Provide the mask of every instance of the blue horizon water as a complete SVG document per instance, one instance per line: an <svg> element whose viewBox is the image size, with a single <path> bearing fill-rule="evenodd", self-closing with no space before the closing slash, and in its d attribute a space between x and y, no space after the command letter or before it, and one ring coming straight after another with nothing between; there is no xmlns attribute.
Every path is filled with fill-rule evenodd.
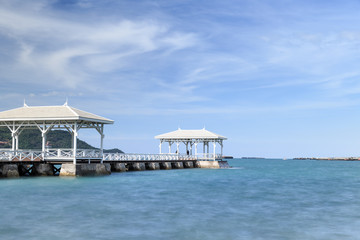
<svg viewBox="0 0 360 240"><path fill-rule="evenodd" d="M339 161L281 160L248 159L244 160L229 160L232 169L192 169L113 173L109 176L97 177L64 178L56 177L25 177L18 179L0 179L1 194L0 238L8 240L15 239L150 239L301 239L360 239L360 163Z"/></svg>

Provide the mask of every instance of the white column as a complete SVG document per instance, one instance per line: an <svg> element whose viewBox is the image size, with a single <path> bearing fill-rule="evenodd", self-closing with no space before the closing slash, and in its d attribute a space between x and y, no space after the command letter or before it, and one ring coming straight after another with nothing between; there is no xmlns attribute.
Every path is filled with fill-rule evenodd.
<svg viewBox="0 0 360 240"><path fill-rule="evenodd" d="M72 135L71 140L71 147L73 150L74 146L74 133L75 132L71 131L71 137Z"/></svg>
<svg viewBox="0 0 360 240"><path fill-rule="evenodd" d="M101 141L100 146L101 154L103 154L103 142L105 135L103 134L101 134Z"/></svg>
<svg viewBox="0 0 360 240"><path fill-rule="evenodd" d="M205 150L206 144L207 143L203 142L203 155L205 155Z"/></svg>
<svg viewBox="0 0 360 240"><path fill-rule="evenodd" d="M223 157L223 143L222 139L220 143L221 147L221 157Z"/></svg>
<svg viewBox="0 0 360 240"><path fill-rule="evenodd" d="M15 149L18 150L19 148L19 134L15 134Z"/></svg>
<svg viewBox="0 0 360 240"><path fill-rule="evenodd" d="M188 146L189 142L186 142L186 152L187 156L189 153Z"/></svg>
<svg viewBox="0 0 360 240"><path fill-rule="evenodd" d="M169 143L169 153L171 153L171 147L172 143L170 141Z"/></svg>
<svg viewBox="0 0 360 240"><path fill-rule="evenodd" d="M42 141L42 155L43 159L45 159L45 155L46 141L46 126L44 122L43 125L40 130L41 131Z"/></svg>
<svg viewBox="0 0 360 240"><path fill-rule="evenodd" d="M101 163L103 163L103 141L105 136L103 133L101 136L101 148L100 146L101 150ZM90 159L89 162L90 164Z"/></svg>
<svg viewBox="0 0 360 240"><path fill-rule="evenodd" d="M216 149L216 142L213 142L213 152L214 156L213 157L215 161Z"/></svg>
<svg viewBox="0 0 360 240"><path fill-rule="evenodd" d="M15 134L13 131L11 135L12 135L12 151L15 151L16 149L16 145Z"/></svg>
<svg viewBox="0 0 360 240"><path fill-rule="evenodd" d="M192 148L193 144L194 143L190 142L190 155L194 155L192 153L193 146Z"/></svg>
<svg viewBox="0 0 360 240"><path fill-rule="evenodd" d="M159 148L159 153L162 154L162 141L160 141Z"/></svg>
<svg viewBox="0 0 360 240"><path fill-rule="evenodd" d="M176 142L177 150L177 154L180 154L179 149L179 147L180 143L178 142Z"/></svg>
<svg viewBox="0 0 360 240"><path fill-rule="evenodd" d="M101 137L101 141L100 145L101 153L103 153L103 141L105 136L104 133L104 124L102 124L100 130L102 131L100 133Z"/></svg>
<svg viewBox="0 0 360 240"><path fill-rule="evenodd" d="M207 142L207 154L209 154L209 142Z"/></svg>
<svg viewBox="0 0 360 240"><path fill-rule="evenodd" d="M43 159L45 157L45 153L46 143L46 132L44 131L42 131L42 151Z"/></svg>
<svg viewBox="0 0 360 240"><path fill-rule="evenodd" d="M100 155L101 159L100 163L103 163L103 141L105 136L104 133L104 124L101 124L100 127L100 129L96 128L99 133L101 138L100 141ZM90 160L89 158L89 162L90 164Z"/></svg>
<svg viewBox="0 0 360 240"><path fill-rule="evenodd" d="M77 123L75 123L73 127L73 164L76 164L76 160L77 144L77 138L78 134L77 129Z"/></svg>
<svg viewBox="0 0 360 240"><path fill-rule="evenodd" d="M197 142L193 144L195 144L195 157L197 154L197 145L198 143Z"/></svg>

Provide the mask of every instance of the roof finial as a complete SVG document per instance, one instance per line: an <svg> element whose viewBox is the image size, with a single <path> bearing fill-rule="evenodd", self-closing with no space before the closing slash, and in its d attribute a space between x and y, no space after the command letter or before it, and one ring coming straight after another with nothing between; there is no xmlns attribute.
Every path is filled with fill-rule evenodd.
<svg viewBox="0 0 360 240"><path fill-rule="evenodd" d="M204 131L205 129L205 123L203 129Z"/></svg>
<svg viewBox="0 0 360 240"><path fill-rule="evenodd" d="M178 130L181 130L180 125L178 125Z"/></svg>
<svg viewBox="0 0 360 240"><path fill-rule="evenodd" d="M68 97L66 97L66 103L65 101L64 106L68 106Z"/></svg>
<svg viewBox="0 0 360 240"><path fill-rule="evenodd" d="M28 107L28 104L27 106L26 101L24 97L24 107Z"/></svg>

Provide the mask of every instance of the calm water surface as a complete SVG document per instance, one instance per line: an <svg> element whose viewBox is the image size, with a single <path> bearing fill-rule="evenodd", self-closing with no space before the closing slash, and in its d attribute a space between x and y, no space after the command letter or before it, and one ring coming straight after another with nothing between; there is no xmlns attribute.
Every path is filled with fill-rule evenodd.
<svg viewBox="0 0 360 240"><path fill-rule="evenodd" d="M118 173L106 177L78 178L42 177L34 178L0 179L0 239L81 239L202 239L323 239L360 239L360 162L299 161L291 160L233 160L228 162L235 168L218 170L202 169L170 170Z"/></svg>

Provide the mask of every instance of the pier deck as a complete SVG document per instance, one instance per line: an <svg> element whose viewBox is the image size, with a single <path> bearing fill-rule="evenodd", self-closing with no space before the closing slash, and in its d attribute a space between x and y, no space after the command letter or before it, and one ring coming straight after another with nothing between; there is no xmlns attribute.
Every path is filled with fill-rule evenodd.
<svg viewBox="0 0 360 240"><path fill-rule="evenodd" d="M180 169L185 168L219 168L228 167L227 161L222 161L221 155L208 154L199 156L192 155L170 154L137 154L115 153L102 153L102 151L97 149L88 149L84 150L79 149L75 151L71 149L49 149L45 151L27 150L0 150L0 178L4 178L24 176L90 176L109 175L112 171L117 172L132 171Z"/></svg>
<svg viewBox="0 0 360 240"><path fill-rule="evenodd" d="M0 152L0 162L47 162L51 163L54 162L58 163L67 162L72 162L75 157L77 161L102 162L130 162L128 161L145 162L178 161L193 161L197 160L208 161L213 161L221 159L221 155L219 154L186 155L178 154L139 154L117 153L102 153L102 151L97 149L78 149L74 155L74 149L49 149L44 151L38 150L8 150L2 149Z"/></svg>

